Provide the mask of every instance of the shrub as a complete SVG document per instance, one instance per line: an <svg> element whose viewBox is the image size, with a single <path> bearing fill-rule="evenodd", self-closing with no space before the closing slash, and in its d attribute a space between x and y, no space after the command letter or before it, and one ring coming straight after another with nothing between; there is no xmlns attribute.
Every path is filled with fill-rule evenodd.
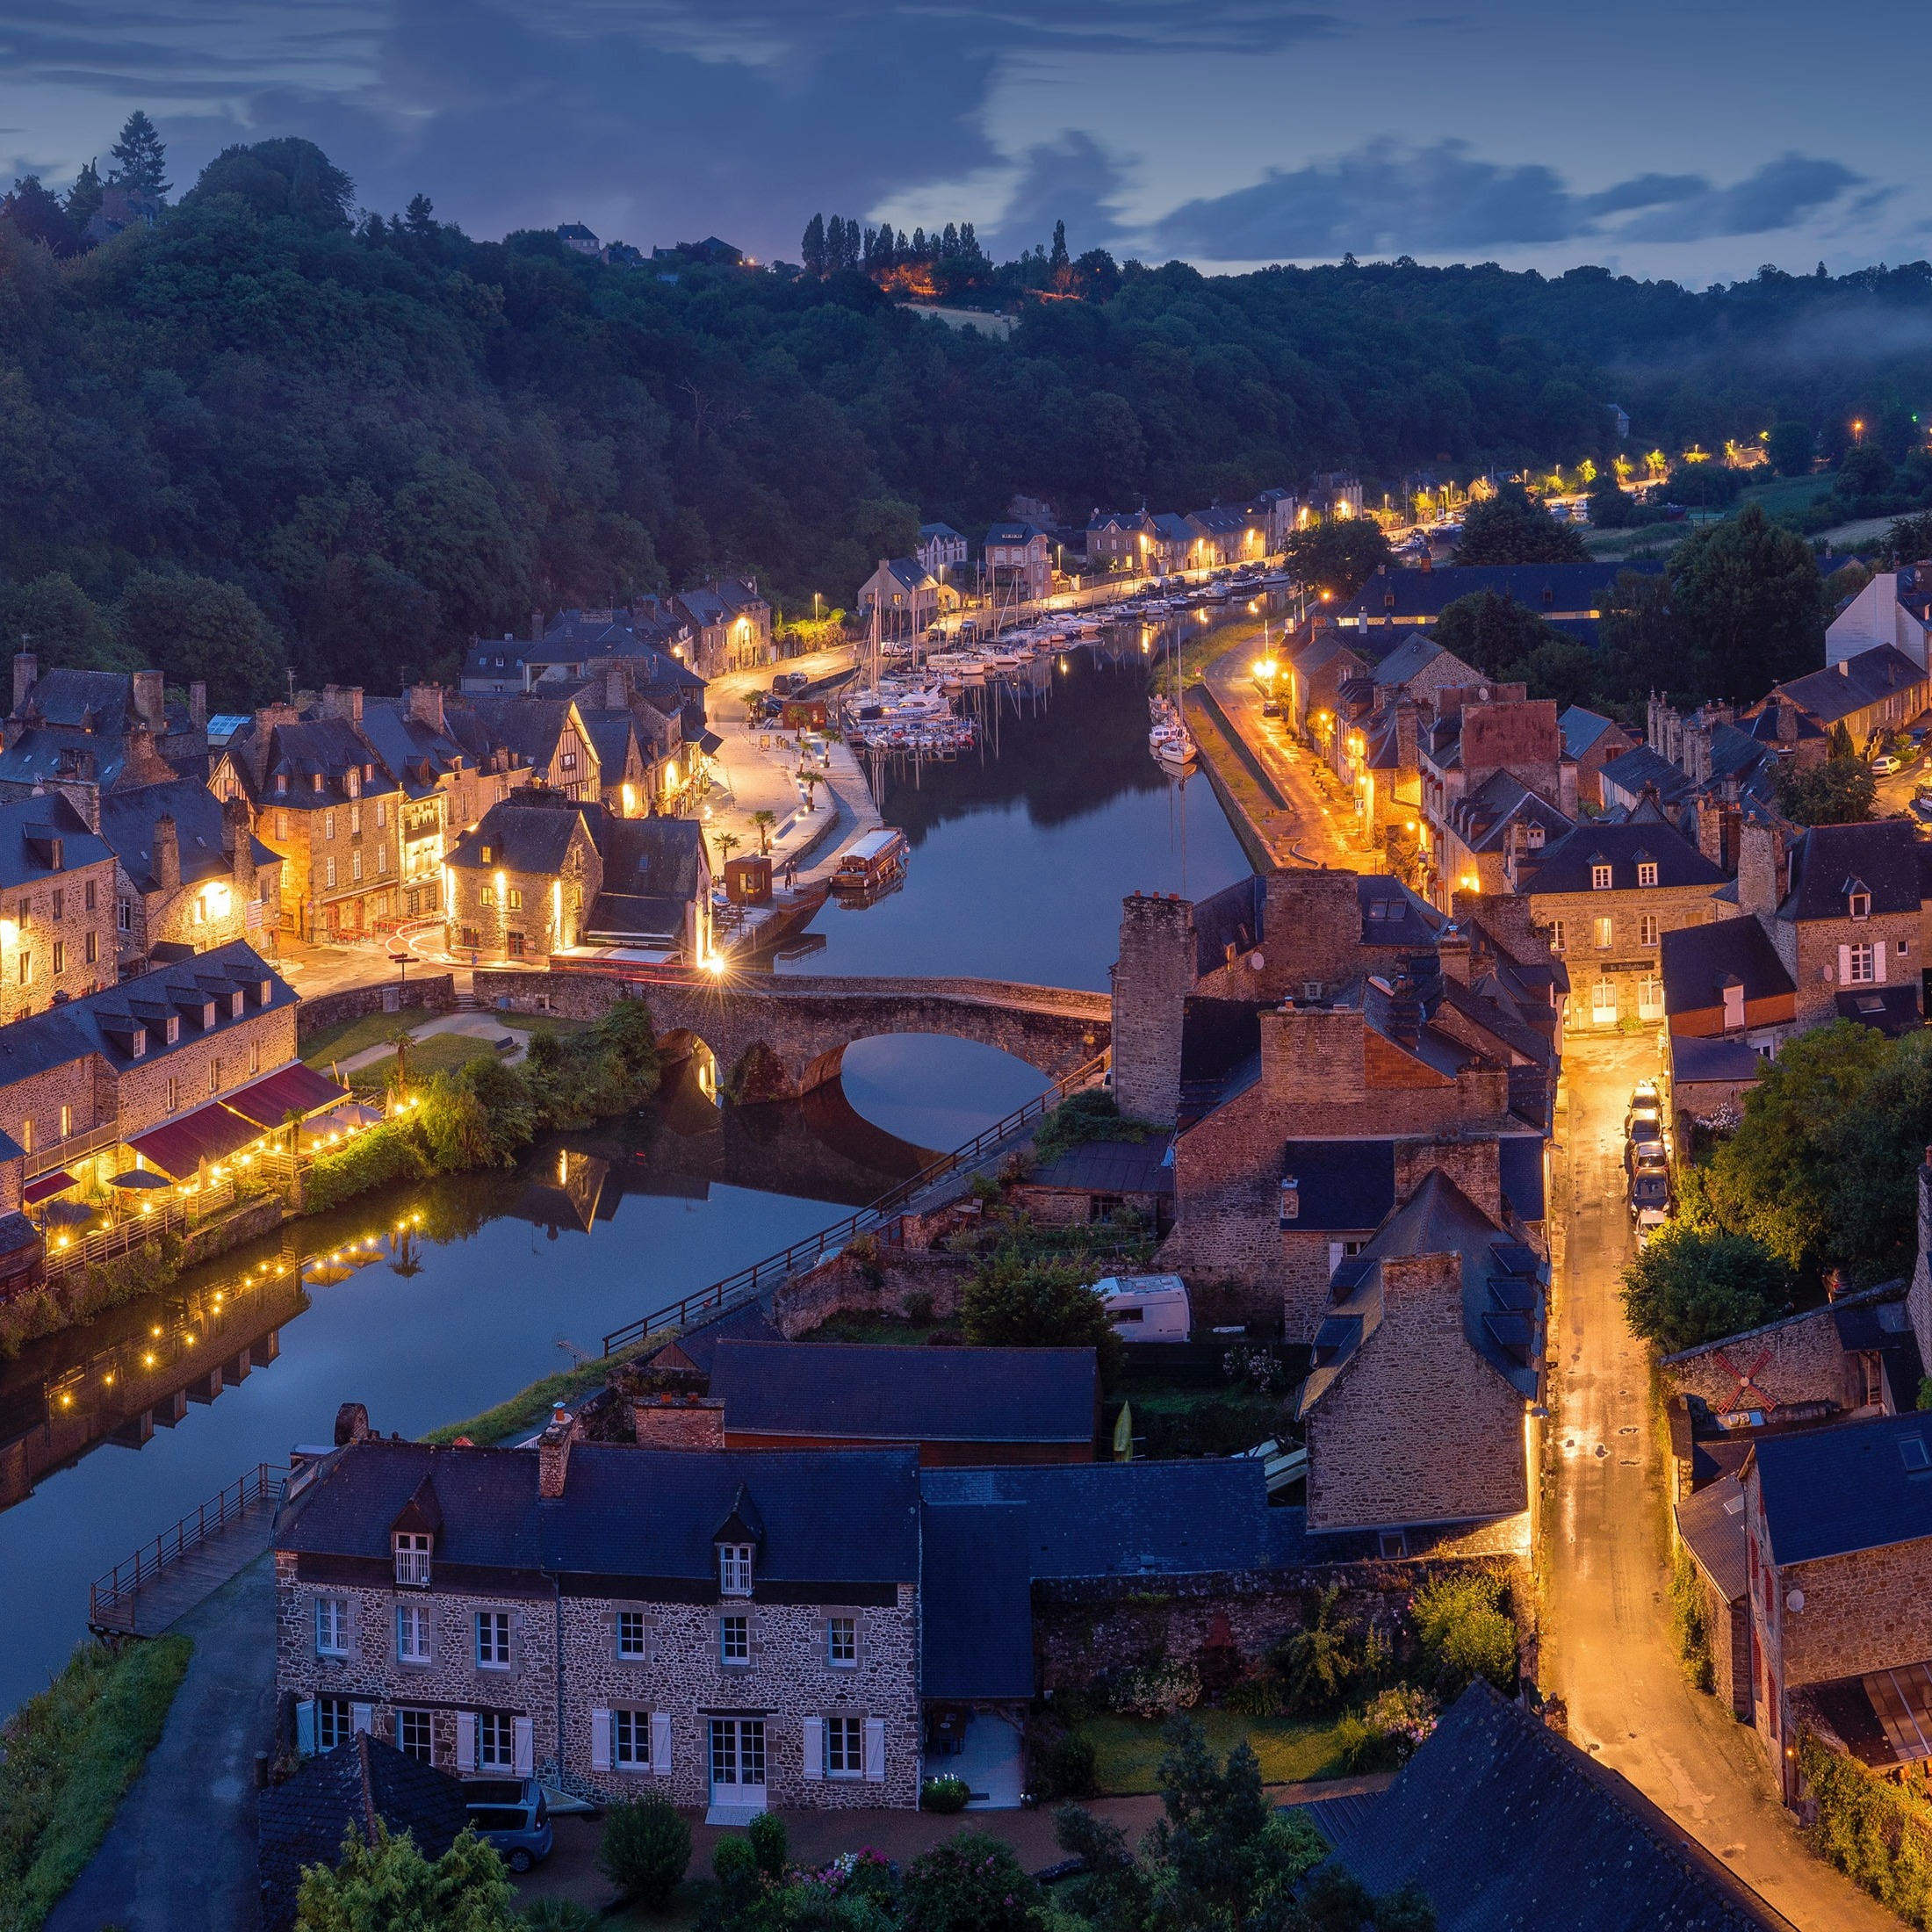
<svg viewBox="0 0 1932 1932"><path fill-rule="evenodd" d="M662 1906L682 1879L690 1862L692 1844L689 1828L668 1800L659 1794L620 1801L610 1806L598 1856L600 1868L626 1898L656 1908Z"/></svg>
<svg viewBox="0 0 1932 1932"><path fill-rule="evenodd" d="M576 1900L553 1897L536 1900L523 1909L521 1917L522 1924L531 1932L594 1932L599 1921L597 1914Z"/></svg>
<svg viewBox="0 0 1932 1932"><path fill-rule="evenodd" d="M1075 1799L1093 1796L1097 1787L1097 1752L1092 1739L1070 1731L1056 1737L1049 1747L1042 1763L1043 1796L1058 1799Z"/></svg>
<svg viewBox="0 0 1932 1932"><path fill-rule="evenodd" d="M378 1818L372 1841L365 1841L352 1823L346 1826L336 1865L317 1864L305 1868L297 1902L296 1932L342 1932L342 1928L367 1925L462 1928L467 1932L508 1932L514 1894L496 1850L466 1828L438 1859L426 1859L407 1830L393 1835Z"/></svg>
<svg viewBox="0 0 1932 1932"><path fill-rule="evenodd" d="M1633 1330L1654 1343L1666 1354L1753 1329L1773 1318L1785 1299L1790 1277L1780 1260L1749 1236L1694 1229L1679 1220L1663 1226L1626 1268L1619 1294Z"/></svg>
<svg viewBox="0 0 1932 1932"><path fill-rule="evenodd" d="M951 1774L926 1779L922 1785L919 1802L922 1809L940 1813L950 1813L962 1811L970 1800L971 1789L964 1779Z"/></svg>
<svg viewBox="0 0 1932 1932"><path fill-rule="evenodd" d="M1113 1096L1101 1089L1090 1089L1070 1096L1043 1117L1033 1135L1034 1159L1038 1165L1049 1165L1078 1145L1097 1141L1143 1143L1158 1130L1150 1124L1121 1114Z"/></svg>
<svg viewBox="0 0 1932 1932"><path fill-rule="evenodd" d="M369 1190L422 1177L426 1169L411 1127L402 1123L384 1123L367 1129L339 1150L317 1157L306 1175L303 1202L308 1212L323 1212Z"/></svg>
<svg viewBox="0 0 1932 1932"><path fill-rule="evenodd" d="M1708 1605L1703 1582L1687 1551L1679 1548L1675 1560L1671 1582L1672 1627L1685 1675L1695 1689L1709 1693L1714 1689L1714 1669Z"/></svg>
<svg viewBox="0 0 1932 1932"><path fill-rule="evenodd" d="M1010 1248L1004 1248L974 1271L961 1295L961 1320L968 1342L983 1346L1062 1347L1093 1346L1098 1352L1103 1384L1110 1386L1120 1372L1122 1344L1106 1317L1104 1305L1078 1267L1069 1263L1029 1261Z"/></svg>
<svg viewBox="0 0 1932 1932"><path fill-rule="evenodd" d="M1438 1705L1429 1691L1409 1684L1387 1688L1371 1699L1359 1717L1349 1716L1337 1726L1337 1741L1341 1766L1352 1775L1398 1768L1432 1732L1438 1720Z"/></svg>
<svg viewBox="0 0 1932 1932"><path fill-rule="evenodd" d="M1907 1793L1806 1734L1799 1739L1799 1770L1816 1808L1808 1835L1814 1849L1907 1922L1922 1928L1932 1922L1932 1827L1921 1806Z"/></svg>
<svg viewBox="0 0 1932 1932"><path fill-rule="evenodd" d="M1340 1590L1337 1585L1317 1597L1314 1619L1292 1633L1272 1649L1269 1661L1288 1712L1316 1715L1336 1708L1366 1669L1369 1659L1368 1644L1340 1611Z"/></svg>
<svg viewBox="0 0 1932 1932"><path fill-rule="evenodd" d="M1503 1584L1494 1575L1466 1570L1445 1575L1417 1590L1410 1606L1421 1643L1438 1688L1445 1701L1452 1701L1479 1676L1506 1694L1513 1693L1517 1674L1517 1633L1513 1621L1502 1607Z"/></svg>
<svg viewBox="0 0 1932 1932"><path fill-rule="evenodd" d="M1223 1698L1224 1706L1234 1714L1251 1718L1272 1718L1283 1715L1287 1708L1286 1696L1280 1681L1272 1669L1265 1669L1230 1687Z"/></svg>
<svg viewBox="0 0 1932 1932"><path fill-rule="evenodd" d="M1179 1712L1193 1708L1200 1700L1200 1684L1198 1671L1190 1664L1160 1664L1131 1668L1114 1675L1109 1681L1109 1700L1114 1711L1148 1718L1170 1718Z"/></svg>
<svg viewBox="0 0 1932 1932"><path fill-rule="evenodd" d="M1034 1932L1034 1909L1042 1902L1039 1886L1021 1868L1011 1846L985 1834L968 1830L913 1859L904 1881L904 1932Z"/></svg>
<svg viewBox="0 0 1932 1932"><path fill-rule="evenodd" d="M747 1840L753 1854L758 1871L767 1880L776 1881L783 1878L789 1856L789 1845L786 1829L782 1820L775 1813L767 1811L753 1820L748 1828Z"/></svg>

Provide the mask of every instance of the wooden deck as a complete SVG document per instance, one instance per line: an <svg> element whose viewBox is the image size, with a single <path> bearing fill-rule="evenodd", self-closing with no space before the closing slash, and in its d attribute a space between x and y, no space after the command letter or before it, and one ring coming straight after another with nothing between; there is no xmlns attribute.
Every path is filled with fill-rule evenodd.
<svg viewBox="0 0 1932 1932"><path fill-rule="evenodd" d="M263 1464L188 1516L90 1587L89 1624L94 1632L149 1636L159 1633L228 1582L269 1547L286 1470Z"/></svg>

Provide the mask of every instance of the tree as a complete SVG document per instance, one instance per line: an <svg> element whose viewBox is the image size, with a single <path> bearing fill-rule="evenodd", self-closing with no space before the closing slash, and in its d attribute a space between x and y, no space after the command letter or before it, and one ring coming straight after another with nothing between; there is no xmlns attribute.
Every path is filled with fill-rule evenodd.
<svg viewBox="0 0 1932 1932"><path fill-rule="evenodd" d="M1069 267L1071 260L1066 242L1064 220L1059 220L1056 221L1049 262L1049 270L1057 270Z"/></svg>
<svg viewBox="0 0 1932 1932"><path fill-rule="evenodd" d="M685 1875L692 1852L691 1830L668 1799L659 1793L618 1800L608 1806L606 1827L598 1851L599 1866L626 1900L637 1901L654 1910L663 1907Z"/></svg>
<svg viewBox="0 0 1932 1932"><path fill-rule="evenodd" d="M1446 1705L1480 1676L1507 1696L1514 1693L1517 1671L1517 1628L1506 1611L1503 1583L1498 1578L1478 1572L1447 1573L1418 1588L1410 1604L1418 1640L1431 1666L1438 1691Z"/></svg>
<svg viewBox="0 0 1932 1932"><path fill-rule="evenodd" d="M805 227L801 242L802 261L806 272L821 279L826 271L827 251L826 226L822 213L815 213Z"/></svg>
<svg viewBox="0 0 1932 1932"><path fill-rule="evenodd" d="M1041 1889L1020 1865L1011 1844L984 1833L966 1830L913 1858L905 1876L902 1932L1036 1932Z"/></svg>
<svg viewBox="0 0 1932 1932"><path fill-rule="evenodd" d="M1606 695L1619 701L1640 700L1651 692L1689 691L1694 674L1687 660L1689 645L1674 609L1669 579L1662 573L1626 570L1618 573L1599 625L1600 681Z"/></svg>
<svg viewBox="0 0 1932 1932"><path fill-rule="evenodd" d="M1813 432L1806 422L1786 421L1778 423L1772 429L1766 447L1770 465L1778 475L1785 477L1805 476L1811 473L1815 445Z"/></svg>
<svg viewBox="0 0 1932 1932"><path fill-rule="evenodd" d="M1932 511L1896 518L1888 534L1885 546L1891 563L1896 566L1932 558Z"/></svg>
<svg viewBox="0 0 1932 1932"><path fill-rule="evenodd" d="M412 197L405 211L405 227L416 239L425 241L433 239L438 232L438 226L434 218L434 205L430 198L420 192Z"/></svg>
<svg viewBox="0 0 1932 1932"><path fill-rule="evenodd" d="M1853 501L1885 494L1892 485L1893 465L1883 449L1874 443L1859 443L1846 452L1841 463L1835 489L1837 495Z"/></svg>
<svg viewBox="0 0 1932 1932"><path fill-rule="evenodd" d="M285 215L322 229L348 229L353 187L351 178L331 163L315 144L294 136L227 148L204 169L188 199L198 203L233 196L264 220Z"/></svg>
<svg viewBox="0 0 1932 1932"><path fill-rule="evenodd" d="M1749 1236L1695 1229L1679 1219L1657 1230L1625 1271L1619 1294L1632 1329L1668 1354L1757 1327L1775 1317L1786 1301L1790 1277L1777 1258Z"/></svg>
<svg viewBox="0 0 1932 1932"><path fill-rule="evenodd" d="M144 111L136 109L129 115L110 155L116 164L108 179L135 192L157 198L168 193L172 184L162 178L165 172L165 148L155 126Z"/></svg>
<svg viewBox="0 0 1932 1932"><path fill-rule="evenodd" d="M285 662L278 637L244 593L232 585L188 574L165 575L142 571L128 580L112 616L119 644L143 665L161 667L172 685L204 681L220 704L238 709L262 703L283 693Z"/></svg>
<svg viewBox="0 0 1932 1932"><path fill-rule="evenodd" d="M0 215L26 238L42 243L58 256L69 256L78 250L78 237L75 226L58 198L44 187L39 177L31 175L16 179L12 191L0 201Z"/></svg>
<svg viewBox="0 0 1932 1932"><path fill-rule="evenodd" d="M1469 505L1456 552L1458 564L1502 566L1555 562L1588 561L1590 556L1580 533L1570 523L1560 523L1530 499L1521 485L1505 482L1493 496Z"/></svg>
<svg viewBox="0 0 1932 1932"><path fill-rule="evenodd" d="M1807 826L1865 822L1874 817L1876 809L1876 778L1869 765L1856 755L1835 755L1822 763L1800 768L1794 762L1784 765L1777 775L1777 795L1780 810L1797 825Z"/></svg>
<svg viewBox="0 0 1932 1932"><path fill-rule="evenodd" d="M1696 655L1700 687L1709 697L1748 699L1810 668L1822 658L1820 585L1816 559L1804 537L1770 524L1758 502L1748 502L1735 516L1698 530L1676 546L1669 561L1673 609Z"/></svg>
<svg viewBox="0 0 1932 1932"><path fill-rule="evenodd" d="M129 671L144 667L133 653L121 647L108 620L69 575L50 573L20 587L0 584L0 655L13 649L32 652L42 672L56 667Z"/></svg>
<svg viewBox="0 0 1932 1932"><path fill-rule="evenodd" d="M1550 640L1570 641L1544 621L1537 613L1507 595L1487 589L1464 595L1445 606L1433 628L1436 641L1489 679L1514 681L1524 660Z"/></svg>
<svg viewBox="0 0 1932 1932"><path fill-rule="evenodd" d="M319 1864L304 1871L294 1921L298 1932L361 1932L376 1926L411 1928L411 1932L518 1932L513 1892L497 1853L466 1827L438 1860L426 1860L408 1832L393 1835L378 1818L373 1840L366 1842L352 1824L346 1829L335 1868Z"/></svg>
<svg viewBox="0 0 1932 1932"><path fill-rule="evenodd" d="M1029 1259L1008 1246L981 1264L968 1280L961 1299L962 1325L968 1342L978 1346L1096 1347L1104 1385L1110 1385L1118 1373L1122 1344L1107 1317L1102 1301L1072 1263Z"/></svg>
<svg viewBox="0 0 1932 1932"><path fill-rule="evenodd" d="M1608 530L1631 527L1638 522L1637 507L1634 498L1619 487L1614 475L1606 473L1597 478L1587 498L1588 515L1591 527Z"/></svg>
<svg viewBox="0 0 1932 1932"><path fill-rule="evenodd" d="M94 160L90 159L78 172L65 200L64 212L78 236L100 207L103 200L103 183Z"/></svg>
<svg viewBox="0 0 1932 1932"><path fill-rule="evenodd" d="M1327 518L1294 533L1287 541L1287 552L1292 570L1303 583L1328 593L1338 602L1353 596L1372 574L1388 565L1393 558L1384 532L1371 518Z"/></svg>

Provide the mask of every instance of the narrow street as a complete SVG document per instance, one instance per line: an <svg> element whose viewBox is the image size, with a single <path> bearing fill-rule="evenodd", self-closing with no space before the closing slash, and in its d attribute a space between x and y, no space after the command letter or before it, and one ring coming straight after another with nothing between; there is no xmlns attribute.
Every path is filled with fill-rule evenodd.
<svg viewBox="0 0 1932 1932"><path fill-rule="evenodd" d="M1558 1482L1548 1539L1542 1657L1543 1690L1566 1703L1570 1739L1626 1777L1805 1932L1895 1928L1900 1921L1810 1852L1791 1815L1779 1804L1756 1736L1685 1681L1673 1641L1668 1590L1665 1451L1653 1405L1646 1348L1627 1330L1617 1292L1620 1272L1633 1248L1621 1164L1624 1115L1633 1085L1656 1070L1655 1043L1648 1034L1567 1042L1558 1115L1553 1239L1559 1287L1549 1342Z"/></svg>

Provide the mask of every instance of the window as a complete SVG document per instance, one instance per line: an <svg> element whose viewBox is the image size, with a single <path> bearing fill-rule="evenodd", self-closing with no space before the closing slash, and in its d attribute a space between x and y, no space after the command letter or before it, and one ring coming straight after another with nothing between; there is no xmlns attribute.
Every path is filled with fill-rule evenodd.
<svg viewBox="0 0 1932 1932"><path fill-rule="evenodd" d="M560 770L566 774L575 773L577 767L577 754L573 751L565 751L560 754L559 762Z"/></svg>
<svg viewBox="0 0 1932 1932"><path fill-rule="evenodd" d="M61 1122L61 1137L63 1141L70 1137L73 1132L73 1110L70 1104L63 1104L61 1108L60 1119Z"/></svg>
<svg viewBox="0 0 1932 1932"><path fill-rule="evenodd" d="M363 854L359 848L352 852L350 856L351 878L353 883L360 883L363 875Z"/></svg>
<svg viewBox="0 0 1932 1932"><path fill-rule="evenodd" d="M1660 938L1660 920L1657 915L1647 913L1640 916L1640 943L1646 948L1653 948L1658 945Z"/></svg>
<svg viewBox="0 0 1932 1932"><path fill-rule="evenodd" d="M764 1787L766 1781L765 1724L759 1719L714 1718L710 1719L711 1780L714 1786L739 1786Z"/></svg>
<svg viewBox="0 0 1932 1932"><path fill-rule="evenodd" d="M483 1611L477 1613L477 1661L479 1668L508 1669L510 1665L510 1618L508 1611Z"/></svg>
<svg viewBox="0 0 1932 1932"><path fill-rule="evenodd" d="M862 1720L858 1716L829 1716L825 1721L825 1775L829 1777L861 1777L863 1771Z"/></svg>
<svg viewBox="0 0 1932 1932"><path fill-rule="evenodd" d="M493 886L486 885L480 889L479 902L484 907L494 907L496 903L495 890Z"/></svg>
<svg viewBox="0 0 1932 1932"><path fill-rule="evenodd" d="M857 1620L850 1617L834 1617L828 1619L827 1628L828 1646L827 1662L833 1668L854 1668L858 1662Z"/></svg>
<svg viewBox="0 0 1932 1932"><path fill-rule="evenodd" d="M1645 977L1639 981L1639 1018L1649 1020L1662 1019L1664 1013L1663 982L1654 977Z"/></svg>
<svg viewBox="0 0 1932 1932"><path fill-rule="evenodd" d="M1561 919L1552 920L1552 946L1554 952L1560 955L1566 951L1566 922Z"/></svg>
<svg viewBox="0 0 1932 1932"><path fill-rule="evenodd" d="M290 836L289 814L285 809L278 809L275 815L275 836L279 842L286 843ZM285 779L283 783L285 789Z"/></svg>
<svg viewBox="0 0 1932 1932"><path fill-rule="evenodd" d="M612 1762L616 1768L631 1770L648 1770L651 1764L649 1712L615 1708L611 1712L612 1735Z"/></svg>
<svg viewBox="0 0 1932 1932"><path fill-rule="evenodd" d="M724 1615L720 1620L720 1654L722 1663L727 1666L747 1666L750 1662L750 1618L746 1614Z"/></svg>
<svg viewBox="0 0 1932 1932"><path fill-rule="evenodd" d="M643 1660L648 1655L648 1630L644 1611L626 1609L616 1613L616 1654L620 1659Z"/></svg>
<svg viewBox="0 0 1932 1932"><path fill-rule="evenodd" d="M428 1711L402 1709L396 1712L396 1746L402 1753L427 1764L433 1763L431 1713Z"/></svg>
<svg viewBox="0 0 1932 1932"><path fill-rule="evenodd" d="M1531 822L1526 825L1526 844L1529 850L1541 850L1546 844L1546 828L1539 823Z"/></svg>
<svg viewBox="0 0 1932 1932"><path fill-rule="evenodd" d="M64 893L62 890L56 889L51 893L52 907L52 918L57 922L64 918Z"/></svg>
<svg viewBox="0 0 1932 1932"><path fill-rule="evenodd" d="M752 1592L753 1546L746 1544L721 1544L718 1547L721 1592L727 1595L747 1596Z"/></svg>
<svg viewBox="0 0 1932 1932"><path fill-rule="evenodd" d="M352 836L359 836L362 830L362 823L360 805L358 802L351 805L350 811L350 829ZM352 780L351 788L353 792L354 787Z"/></svg>
<svg viewBox="0 0 1932 1932"><path fill-rule="evenodd" d="M132 901L121 899L117 902L117 928L119 932L126 933L131 930Z"/></svg>
<svg viewBox="0 0 1932 1932"><path fill-rule="evenodd" d="M480 847L480 862L485 865L490 865L493 861L493 848L489 844L486 843Z"/></svg>
<svg viewBox="0 0 1932 1932"><path fill-rule="evenodd" d="M428 1604L405 1604L399 1607L397 1654L401 1662L427 1663L430 1662L430 1611Z"/></svg>
<svg viewBox="0 0 1932 1932"><path fill-rule="evenodd" d="M24 986L30 984L32 979L32 956L31 951L24 951L19 955L18 971L19 984Z"/></svg>
<svg viewBox="0 0 1932 1932"><path fill-rule="evenodd" d="M315 1601L315 1647L318 1654L325 1656L345 1656L349 1654L348 1605L344 1599L319 1597Z"/></svg>
<svg viewBox="0 0 1932 1932"><path fill-rule="evenodd" d="M1928 1457L1928 1445L1921 1436L1907 1436L1900 1438L1898 1446L1902 1463L1908 1471L1923 1471L1932 1467L1932 1457Z"/></svg>
<svg viewBox="0 0 1932 1932"><path fill-rule="evenodd" d="M56 941L53 944L53 970L56 977L65 970L65 941Z"/></svg>
<svg viewBox="0 0 1932 1932"><path fill-rule="evenodd" d="M179 1014L170 1013L164 1019L164 1042L170 1047L178 1044L180 1022Z"/></svg>
<svg viewBox="0 0 1932 1932"><path fill-rule="evenodd" d="M375 860L376 870L378 875L386 872L387 869L387 848L386 841L378 841L375 848Z"/></svg>
<svg viewBox="0 0 1932 1932"><path fill-rule="evenodd" d="M91 879L85 882L83 888L83 910L91 912L97 909L97 882Z"/></svg>
<svg viewBox="0 0 1932 1932"><path fill-rule="evenodd" d="M510 956L521 958L524 955L525 943L525 935L520 932L513 932L508 934L508 951Z"/></svg>
<svg viewBox="0 0 1932 1932"><path fill-rule="evenodd" d="M520 889L512 888L508 890L507 899L508 908L511 910L521 910L523 905L523 895Z"/></svg>
<svg viewBox="0 0 1932 1932"><path fill-rule="evenodd" d="M479 934L477 928L465 926L460 929L460 946L473 951L479 947Z"/></svg>
<svg viewBox="0 0 1932 1932"><path fill-rule="evenodd" d="M328 809L324 814L324 833L325 840L334 840L335 834L335 814L333 809Z"/></svg>
<svg viewBox="0 0 1932 1932"><path fill-rule="evenodd" d="M487 1712L479 1715L477 1723L479 1770L510 1770L514 1762L513 1719L508 1714Z"/></svg>
<svg viewBox="0 0 1932 1932"><path fill-rule="evenodd" d="M335 889L337 883L337 869L335 858L331 855L325 861L325 878L326 889L331 890Z"/></svg>
<svg viewBox="0 0 1932 1932"><path fill-rule="evenodd" d="M1658 868L1655 861L1641 861L1637 865L1639 887L1655 887L1658 883Z"/></svg>
<svg viewBox="0 0 1932 1932"><path fill-rule="evenodd" d="M276 787L278 794L285 795L288 789L288 775L285 772L277 774ZM285 826L285 815L279 815L281 821ZM285 829L279 835L285 837L286 833Z"/></svg>
<svg viewBox="0 0 1932 1932"><path fill-rule="evenodd" d="M191 902L191 924L195 925L203 924L205 908L202 900L198 896Z"/></svg>
<svg viewBox="0 0 1932 1932"><path fill-rule="evenodd" d="M1615 984L1606 979L1601 979L1595 984L1592 998L1592 1016L1594 1023L1601 1025L1613 1024L1618 1017L1618 1003Z"/></svg>
<svg viewBox="0 0 1932 1932"><path fill-rule="evenodd" d="M426 1532L397 1532L394 1536L395 1581L400 1584L426 1588L430 1581L431 1537Z"/></svg>
<svg viewBox="0 0 1932 1932"><path fill-rule="evenodd" d="M1853 891L1848 895L1849 917L1856 920L1863 920L1870 917L1871 898L1869 891L1861 890Z"/></svg>
<svg viewBox="0 0 1932 1932"><path fill-rule="evenodd" d="M1593 890L1611 890L1612 885L1612 869L1608 863L1603 864L1593 864L1591 868L1591 883Z"/></svg>
<svg viewBox="0 0 1932 1932"><path fill-rule="evenodd" d="M167 1082L167 1111L171 1114L178 1110L180 1104L179 1085L177 1078L169 1077Z"/></svg>
<svg viewBox="0 0 1932 1932"><path fill-rule="evenodd" d="M250 1075L258 1075L261 1071L261 1046L258 1041L252 1043L250 1049Z"/></svg>
<svg viewBox="0 0 1932 1932"><path fill-rule="evenodd" d="M1611 948L1614 939L1614 923L1612 916L1597 917L1593 922L1595 948L1599 950L1607 950Z"/></svg>
<svg viewBox="0 0 1932 1932"><path fill-rule="evenodd" d="M1740 981L1723 985L1723 1020L1726 1030L1741 1029L1745 1023L1745 988Z"/></svg>
<svg viewBox="0 0 1932 1932"><path fill-rule="evenodd" d="M386 801L379 798L375 804L375 825L379 831L386 825Z"/></svg>
<svg viewBox="0 0 1932 1932"><path fill-rule="evenodd" d="M84 936L83 952L85 964L96 964L98 960L98 934L90 929Z"/></svg>
<svg viewBox="0 0 1932 1932"><path fill-rule="evenodd" d="M1846 979L1849 984L1873 984L1876 980L1874 947L1870 944L1857 944L1842 948L1848 962Z"/></svg>
<svg viewBox="0 0 1932 1932"><path fill-rule="evenodd" d="M346 1698L321 1698L316 1700L316 1747L319 1754L325 1754L347 1741L351 1734L352 1715L350 1702Z"/></svg>

